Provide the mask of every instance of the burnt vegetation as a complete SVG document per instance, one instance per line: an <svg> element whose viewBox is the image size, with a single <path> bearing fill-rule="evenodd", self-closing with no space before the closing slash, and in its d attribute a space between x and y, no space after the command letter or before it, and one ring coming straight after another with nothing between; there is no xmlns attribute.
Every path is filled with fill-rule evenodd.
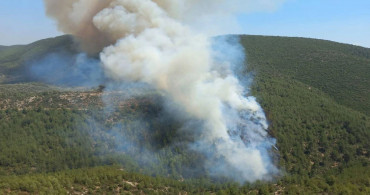
<svg viewBox="0 0 370 195"><path fill-rule="evenodd" d="M154 92L141 97L131 98L122 98L123 91L110 94L113 109L108 112L104 109L107 105L102 101L104 86L98 86L94 89L82 89L59 87L33 82L34 78L27 77L27 61L42 57L47 52L61 50L76 51L70 37L65 36L44 40L25 46L0 47L0 112L0 194L61 194L65 193L80 194L269 194L315 194L370 194L370 115L370 49L320 40L297 38L251 36L241 36L241 42L245 46L249 70L255 75L252 91L265 111L270 123L269 133L277 139L278 156L277 163L283 175L271 182L246 183L241 185L223 178L211 178L202 166L203 156L191 150L185 144L192 141L194 133L181 131L182 119L167 113L163 107L164 101L160 95ZM147 161L148 155L153 160Z"/></svg>

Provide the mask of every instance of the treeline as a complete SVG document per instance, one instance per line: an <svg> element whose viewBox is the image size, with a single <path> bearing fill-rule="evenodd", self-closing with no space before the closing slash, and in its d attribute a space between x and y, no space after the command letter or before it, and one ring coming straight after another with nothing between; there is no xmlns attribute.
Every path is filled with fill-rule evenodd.
<svg viewBox="0 0 370 195"><path fill-rule="evenodd" d="M252 184L239 185L238 183L226 182L221 183L213 182L206 178L182 180L176 180L163 177L153 177L127 171L119 166L106 166L101 167L77 169L52 173L36 174L30 174L19 176L0 176L0 193L5 194L18 194L22 193L29 194L90 194L151 194L215 194L219 195L234 194L249 194L253 195L262 194L317 194L321 193L338 194L368 194L370 191L368 185L369 184L368 177L370 170L366 168L359 169L355 168L348 169L336 177L329 176L324 179L318 177L308 178L310 177L298 178L303 176L285 177L275 184L258 181Z"/></svg>
<svg viewBox="0 0 370 195"><path fill-rule="evenodd" d="M370 120L368 116L352 109L334 103L332 99L323 93L316 89L303 84L297 81L272 78L265 80L259 77L253 90L258 94L259 100L266 112L271 122L270 126L271 132L277 139L277 145L279 149L281 157L280 164L287 169L289 173L314 176L330 170L342 170L354 163L368 166L370 145L368 141L370 138Z"/></svg>
<svg viewBox="0 0 370 195"><path fill-rule="evenodd" d="M93 166L99 164L101 160L94 155L95 150L93 146L93 141L90 137L87 130L78 128L76 124L84 122L84 117L79 112L67 110L46 110L40 109L19 111L14 109L11 109L0 111L0 175L17 174L22 174L34 172L50 172L59 170L77 168Z"/></svg>
<svg viewBox="0 0 370 195"><path fill-rule="evenodd" d="M186 139L191 140L191 134L178 134L177 130L181 128L181 122L164 112L161 107L152 103L138 100L139 104L131 104L119 110L109 113L99 108L87 110L63 109L44 109L40 107L33 109L12 109L0 110L0 175L18 175L32 173L49 172L102 165L122 164L126 169L153 175L170 175L174 178L201 176L206 174L202 166L202 156L188 149Z"/></svg>

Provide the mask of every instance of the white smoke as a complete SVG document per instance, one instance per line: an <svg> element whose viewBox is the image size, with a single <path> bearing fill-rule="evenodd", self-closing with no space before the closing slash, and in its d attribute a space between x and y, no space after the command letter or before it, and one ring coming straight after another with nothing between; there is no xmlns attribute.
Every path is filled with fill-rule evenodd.
<svg viewBox="0 0 370 195"><path fill-rule="evenodd" d="M207 166L212 174L232 177L242 182L268 178L276 169L269 158L268 151L273 144L271 140L267 138L267 123L262 109L253 97L246 97L246 91L233 73L233 64L216 57L209 36L220 32L218 27L211 28L213 32L206 30L208 22L221 18L232 19L235 13L250 11L256 8L266 7L271 10L276 5L273 0L253 1L229 0L73 0L45 0L48 15L57 19L60 30L75 35L82 43L85 50L92 52L101 51L100 58L107 75L117 81L145 82L151 85L169 97L189 115L203 121L205 125L201 136L195 144L191 147L208 155L209 159ZM215 26L225 26L221 23Z"/></svg>

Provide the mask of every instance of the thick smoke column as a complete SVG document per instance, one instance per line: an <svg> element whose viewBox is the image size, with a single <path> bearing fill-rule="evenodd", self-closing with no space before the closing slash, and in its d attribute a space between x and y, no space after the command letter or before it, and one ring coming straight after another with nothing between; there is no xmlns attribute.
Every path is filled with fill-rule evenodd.
<svg viewBox="0 0 370 195"><path fill-rule="evenodd" d="M231 64L213 52L211 42L208 36L212 34L217 34L217 27L213 28L214 32L201 33L202 29L195 29L201 22L205 22L221 16L230 17L235 13L249 10L240 5L248 5L248 1L234 0L107 0L45 0L48 15L57 19L59 27L64 32L75 35L82 43L84 49L90 52L101 51L100 56L104 70L108 76L117 81L145 82L151 85L170 98L189 115L204 122L204 126L201 137L191 147L206 154L209 158L208 166L211 174L229 176L241 181L254 181L258 179L268 179L270 174L276 171L269 158L268 151L274 143L266 137L267 124L263 111L253 97L245 97L245 90L233 73ZM266 0L259 2L270 3L274 1ZM257 3L250 6L258 6Z"/></svg>
<svg viewBox="0 0 370 195"><path fill-rule="evenodd" d="M195 30L211 35L238 33L239 29L235 18L235 14L262 10L268 11L273 10L286 0L152 0L167 16ZM112 7L111 3L117 4L121 2L125 4L130 2L122 0L65 0L61 1L55 0L44 0L47 15L57 20L59 30L77 37L82 43L83 49L89 52L99 52L105 47L114 43L123 36L123 34L115 33L112 34L100 31L94 23L94 17L105 8ZM126 7L127 15L121 19L128 19L133 17L129 7ZM140 0L139 3L145 5L147 0ZM133 26L125 26L124 28L130 28ZM110 26L117 25L111 22ZM131 32L129 29L125 31ZM139 14L144 15L144 13Z"/></svg>

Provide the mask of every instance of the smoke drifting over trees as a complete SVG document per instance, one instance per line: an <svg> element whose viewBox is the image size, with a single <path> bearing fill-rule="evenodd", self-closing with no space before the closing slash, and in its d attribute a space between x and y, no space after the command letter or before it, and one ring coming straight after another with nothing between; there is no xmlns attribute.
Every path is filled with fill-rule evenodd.
<svg viewBox="0 0 370 195"><path fill-rule="evenodd" d="M172 101L176 111L181 110L181 114L188 116L192 119L203 123L196 128L188 128L193 125L184 125L183 130L201 132L195 143L190 143L189 147L204 154L207 158L206 167L212 175L229 177L241 182L268 179L278 171L271 161L269 151L274 144L274 140L269 138L266 131L268 127L264 112L256 101L254 97L248 95L248 86L242 83L240 79L247 79L234 75L237 70L243 69L244 63L243 51L236 42L230 43L230 39L210 39L211 35L220 34L233 23L233 14L243 12L264 7L272 8L276 5L269 0L261 1L254 3L237 0L230 1L224 0L211 1L181 0L176 1L168 0L111 0L107 1L93 0L45 0L47 14L57 20L59 29L66 33L74 35L81 43L83 50L90 53L100 52L101 65L107 77L117 83L138 82L148 84ZM220 23L215 24L214 20L222 18Z"/></svg>

